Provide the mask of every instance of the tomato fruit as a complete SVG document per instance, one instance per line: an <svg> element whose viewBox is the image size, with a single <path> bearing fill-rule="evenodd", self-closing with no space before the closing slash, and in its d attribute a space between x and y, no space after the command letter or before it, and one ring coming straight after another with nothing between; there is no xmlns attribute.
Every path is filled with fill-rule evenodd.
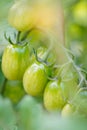
<svg viewBox="0 0 87 130"><path fill-rule="evenodd" d="M8 80L5 85L5 90L3 95L11 100L13 104L14 102L14 104L18 103L25 94L23 87L23 85L21 81L14 81L10 80L12 81Z"/></svg>
<svg viewBox="0 0 87 130"><path fill-rule="evenodd" d="M61 80L60 84L63 95L64 96L66 100L72 100L72 99L74 96L78 89L77 85L78 87L78 76L72 65L67 65L62 71L61 76Z"/></svg>
<svg viewBox="0 0 87 130"><path fill-rule="evenodd" d="M82 115L83 114L87 116L87 90L83 90L79 92L74 100L73 104L75 105L79 115L80 113Z"/></svg>
<svg viewBox="0 0 87 130"><path fill-rule="evenodd" d="M65 103L65 101L62 95L60 86L58 82L56 81L50 81L47 85L44 92L44 104L45 108L49 111L52 111L61 110Z"/></svg>
<svg viewBox="0 0 87 130"><path fill-rule="evenodd" d="M36 18L34 17L36 17L35 13L36 11L36 7L31 5L28 0L23 1L21 0L20 1L16 1L10 9L9 14L8 20L10 24L11 25L15 28L20 31L25 31L30 29L35 26L36 20L35 22Z"/></svg>
<svg viewBox="0 0 87 130"><path fill-rule="evenodd" d="M43 64L36 62L38 63L34 63L30 66L29 67L24 74L23 81L24 88L27 93L33 96L37 96L42 95L44 88L47 82L47 76L45 72L45 66Z"/></svg>
<svg viewBox="0 0 87 130"><path fill-rule="evenodd" d="M63 118L64 117L68 117L72 116L73 112L74 114L74 109L72 105L70 104L66 104L62 110L62 114L61 112Z"/></svg>
<svg viewBox="0 0 87 130"><path fill-rule="evenodd" d="M76 81L74 80L76 79L72 79L68 81L62 81L60 84L62 92L63 95L66 100L72 100L72 99L76 93L78 89L77 86L78 85Z"/></svg>
<svg viewBox="0 0 87 130"><path fill-rule="evenodd" d="M2 70L5 76L8 80L22 80L23 75L25 71L25 70L29 64L29 49L27 45L26 46L16 45L10 45L12 44L8 45L4 51L2 58Z"/></svg>

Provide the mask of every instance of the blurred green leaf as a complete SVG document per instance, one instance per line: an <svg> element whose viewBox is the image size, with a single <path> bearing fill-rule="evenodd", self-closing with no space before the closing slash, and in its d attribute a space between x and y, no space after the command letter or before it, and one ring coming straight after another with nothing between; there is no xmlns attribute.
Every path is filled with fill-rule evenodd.
<svg viewBox="0 0 87 130"><path fill-rule="evenodd" d="M9 99L6 99L5 97L5 99L1 97L1 94L0 96L0 127L2 127L4 129L10 129L10 127L16 125L16 118L15 113L12 106L11 101L10 103Z"/></svg>
<svg viewBox="0 0 87 130"><path fill-rule="evenodd" d="M19 115L18 114L19 122L19 126L20 130L26 130L24 129L29 130L29 129L32 130L38 130L39 127L38 127L40 119L41 119L41 116L43 112L43 108L42 108L41 104L38 104L33 97L29 96L26 95L21 101L18 105L18 108L17 108Z"/></svg>

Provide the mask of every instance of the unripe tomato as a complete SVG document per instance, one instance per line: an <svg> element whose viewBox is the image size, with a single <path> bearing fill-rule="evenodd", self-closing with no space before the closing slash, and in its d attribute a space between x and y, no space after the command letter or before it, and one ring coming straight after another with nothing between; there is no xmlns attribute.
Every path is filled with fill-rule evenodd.
<svg viewBox="0 0 87 130"><path fill-rule="evenodd" d="M50 81L47 85L44 92L44 104L45 108L49 111L54 111L62 109L63 105L64 107L65 102L61 92L61 89L59 83L56 81Z"/></svg>
<svg viewBox="0 0 87 130"><path fill-rule="evenodd" d="M42 95L44 88L47 82L47 76L45 72L45 66L43 64L39 63L34 63L30 66L29 67L26 71L23 78L23 83L25 91L29 94L33 96L38 96Z"/></svg>
<svg viewBox="0 0 87 130"><path fill-rule="evenodd" d="M11 25L17 29L17 30L22 31L28 30L35 26L36 22L36 18L34 17L36 17L35 12L36 12L36 8L33 4L33 6L31 6L28 0L23 1L21 0L20 1L16 1L10 9L9 14L8 20L10 24Z"/></svg>
<svg viewBox="0 0 87 130"><path fill-rule="evenodd" d="M25 71L25 70L29 64L29 50L28 46L13 45L8 45L4 51L2 58L2 70L5 76L8 80L22 80L23 75Z"/></svg>
<svg viewBox="0 0 87 130"><path fill-rule="evenodd" d="M13 103L15 104L19 102L24 95L25 93L23 87L23 85L21 81L16 81L10 80L12 81L8 80L5 85L5 87L4 96L10 99L12 102Z"/></svg>
<svg viewBox="0 0 87 130"><path fill-rule="evenodd" d="M78 113L77 114L83 115L87 116L87 90L83 88L84 89L77 94L75 100L74 98L74 103L72 103L76 106ZM85 88L86 88L86 87L85 86Z"/></svg>
<svg viewBox="0 0 87 130"><path fill-rule="evenodd" d="M63 95L66 100L72 100L72 99L75 95L78 89L78 84L74 78L68 81L62 81L60 84L62 92Z"/></svg>
<svg viewBox="0 0 87 130"><path fill-rule="evenodd" d="M73 112L74 114L74 109L72 105L68 104L66 104L62 110L62 114L61 112L63 118L64 117L68 117L72 116Z"/></svg>
<svg viewBox="0 0 87 130"><path fill-rule="evenodd" d="M72 99L76 93L78 89L78 76L76 72L76 71L70 63L69 65L68 65L65 67L63 69L61 73L61 80L60 84L62 91L62 93L66 100L69 99L67 100L72 100Z"/></svg>
<svg viewBox="0 0 87 130"><path fill-rule="evenodd" d="M8 20L10 24L11 25L15 28L20 31L24 31L29 30L34 27L38 27L47 29L51 29L57 36L58 38L58 34L60 36L59 39L63 40L63 36L62 36L64 31L63 30L63 13L59 2L57 1L49 0L51 1L47 0L46 1L42 0L36 0L38 1L32 0L17 0L19 1L15 1L15 2L10 9L9 14Z"/></svg>

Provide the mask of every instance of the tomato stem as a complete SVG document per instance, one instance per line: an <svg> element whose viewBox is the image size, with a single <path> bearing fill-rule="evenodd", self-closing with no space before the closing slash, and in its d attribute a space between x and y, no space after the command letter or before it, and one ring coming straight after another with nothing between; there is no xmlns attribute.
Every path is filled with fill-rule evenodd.
<svg viewBox="0 0 87 130"><path fill-rule="evenodd" d="M4 93L7 80L5 77L4 82L2 86L1 94L3 95Z"/></svg>
<svg viewBox="0 0 87 130"><path fill-rule="evenodd" d="M18 31L17 38L16 39L16 43L20 43L19 42L21 31Z"/></svg>
<svg viewBox="0 0 87 130"><path fill-rule="evenodd" d="M4 35L5 39L11 44L14 45L14 44L9 36L8 38L5 31Z"/></svg>
<svg viewBox="0 0 87 130"><path fill-rule="evenodd" d="M33 52L35 56L37 61L44 64L49 67L52 67L54 65L55 61L55 60L51 63L47 62L48 56L50 51L48 50L44 58L44 59L38 57L37 52L38 51L33 48Z"/></svg>
<svg viewBox="0 0 87 130"><path fill-rule="evenodd" d="M34 27L24 33L23 38L22 36L21 41L24 41L27 37L35 28Z"/></svg>

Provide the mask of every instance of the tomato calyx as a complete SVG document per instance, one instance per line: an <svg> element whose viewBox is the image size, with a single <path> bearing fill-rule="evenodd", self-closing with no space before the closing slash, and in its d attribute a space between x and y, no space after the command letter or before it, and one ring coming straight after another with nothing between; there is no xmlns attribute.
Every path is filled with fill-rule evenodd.
<svg viewBox="0 0 87 130"><path fill-rule="evenodd" d="M20 31L19 30L16 34L14 31L14 39L16 39L14 43L14 40L13 42L10 36L8 38L5 31L4 36L5 38L10 44L15 45L26 46L30 41L31 39L31 37L29 41L29 39L26 39L27 35L33 30L33 28L25 32L24 33L22 37L21 38L22 32Z"/></svg>
<svg viewBox="0 0 87 130"><path fill-rule="evenodd" d="M3 95L5 90L5 86L7 81L7 78L5 78L2 86L1 94Z"/></svg>
<svg viewBox="0 0 87 130"><path fill-rule="evenodd" d="M4 35L5 38L10 44L15 45L26 46L27 45L29 41L28 40L20 41L19 42L19 37L21 32L18 32L15 44L14 42L13 42L10 36L8 38L5 32ZM14 37L16 37L16 34L14 32Z"/></svg>
<svg viewBox="0 0 87 130"><path fill-rule="evenodd" d="M55 63L55 60L51 63L47 61L50 51L48 50L46 53L45 57L44 58L40 58L37 53L37 49L36 51L33 47L33 52L35 56L37 62L43 64L45 67L45 72L47 75L48 80L56 80L58 78L54 77L54 68L53 67Z"/></svg>
<svg viewBox="0 0 87 130"><path fill-rule="evenodd" d="M47 62L48 57L49 53L48 50L45 57L43 58L45 59L43 59L39 57L38 58L37 52L38 51L33 48L33 52L35 56L37 61L47 66L48 67L52 67L54 65L55 61L55 60L51 63Z"/></svg>

